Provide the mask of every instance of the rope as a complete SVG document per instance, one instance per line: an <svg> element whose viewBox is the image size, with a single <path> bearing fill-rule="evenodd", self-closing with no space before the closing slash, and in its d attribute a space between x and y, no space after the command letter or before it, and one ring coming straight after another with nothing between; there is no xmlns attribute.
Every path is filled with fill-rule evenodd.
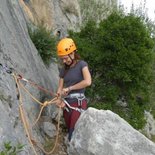
<svg viewBox="0 0 155 155"><path fill-rule="evenodd" d="M36 87L41 90L45 92L50 94L51 96L55 96L55 94L51 91L47 89L46 89L43 87L29 80L28 81L32 86Z"/></svg>
<svg viewBox="0 0 155 155"><path fill-rule="evenodd" d="M25 90L27 94L29 94L31 98L42 106L38 116L34 124L33 123L33 127L38 121L44 108L49 105L55 103L55 101L59 98L57 97L56 97L49 101L44 101L46 102L42 103L35 98L23 85L23 83L22 85L20 81L19 84L24 90Z"/></svg>
<svg viewBox="0 0 155 155"><path fill-rule="evenodd" d="M57 126L57 131L56 138L54 146L52 150L48 152L39 144L39 146L37 143L37 145L44 153L48 155L52 154L57 146L58 142L59 135L60 125L60 118L61 114L60 116L61 112L60 114L61 110L61 106L59 109L58 116L58 121L59 119Z"/></svg>
<svg viewBox="0 0 155 155"><path fill-rule="evenodd" d="M34 153L36 154L34 155L37 155L37 153L32 142L31 136L29 130L28 129L28 125L27 127L28 123L26 119L23 111L22 104L19 105L19 110L21 117L22 122L27 136L28 138L29 143L30 143Z"/></svg>
<svg viewBox="0 0 155 155"><path fill-rule="evenodd" d="M38 103L43 106L45 104L42 103L33 96L23 85L23 83L22 85L20 81L19 84L23 89L24 89L27 94L29 94L32 99Z"/></svg>
<svg viewBox="0 0 155 155"><path fill-rule="evenodd" d="M33 127L38 121L45 106L46 107L48 105L55 103L55 101L59 98L56 97L50 101L45 101L41 108L41 109L37 118L34 124L33 123Z"/></svg>
<svg viewBox="0 0 155 155"><path fill-rule="evenodd" d="M42 106L41 110L40 111L36 121L35 120L35 124L37 123L40 117L44 107L53 103L57 100L58 100L58 97L56 97L49 101L44 101L46 102L42 103L35 98L21 83L15 74L14 73L12 74L15 80L16 84L16 86L18 94L19 104L20 102L19 107L19 111L21 118L26 134L28 138L28 140L31 145L33 151L35 155L37 155L37 153L34 147L34 145L35 145L42 150L45 154L49 155L49 154L53 153L58 143L59 132L60 128L60 117L61 107L59 107L58 118L57 131L56 138L54 146L52 150L48 152L41 146L41 144L35 140L31 138L31 134L32 135L29 128L29 124L26 118L26 116L24 112L22 101L22 98L21 93L19 88L21 87L22 88L29 94L31 98Z"/></svg>
<svg viewBox="0 0 155 155"><path fill-rule="evenodd" d="M50 94L51 96L55 96L56 95L53 91L46 89L43 87L39 85L31 80L26 80L28 79L23 78L22 74L18 74L18 77L20 78L16 78L22 80L28 83L33 86L38 88L38 89ZM6 65L4 65L0 63L0 69L4 72L9 73L7 74L11 74L16 71L14 68L11 68Z"/></svg>
<svg viewBox="0 0 155 155"><path fill-rule="evenodd" d="M32 139L31 136L32 135L30 131L29 124L26 118L26 115L23 108L21 92L19 88L23 88L26 93L30 95L31 98L42 106L38 116L34 124L36 124L38 121L40 117L44 107L51 104L56 102L59 98L55 94L48 90L42 87L31 81L24 78L19 74L18 75L12 72L15 71L13 68L8 68L5 64L5 66L0 63L0 68L4 71L13 76L15 80L17 92L17 97L19 101L19 109L20 117L24 127L26 134L28 138L28 140L31 145L33 151L35 155L37 155L37 153L34 147L34 145L38 146L45 154L51 154L55 149L57 145L58 141L60 125L60 117L61 107L59 107L58 118L57 131L55 143L53 149L49 152L46 151L41 145L42 144L37 144L36 140ZM33 96L23 85L19 80L22 80L27 82L41 90L45 91L47 94L47 92L51 94L51 96L56 96L56 97L49 101L44 101L46 102L42 103ZM62 100L61 101L62 103Z"/></svg>
<svg viewBox="0 0 155 155"><path fill-rule="evenodd" d="M31 145L33 151L35 155L37 155L36 151L31 140L30 131L29 130L29 126L23 111L22 104L22 98L21 93L19 88L19 84L17 79L15 75L16 74L12 74L15 80L19 95L19 104L20 102L19 106L19 110L21 118L25 131L28 138L28 140Z"/></svg>

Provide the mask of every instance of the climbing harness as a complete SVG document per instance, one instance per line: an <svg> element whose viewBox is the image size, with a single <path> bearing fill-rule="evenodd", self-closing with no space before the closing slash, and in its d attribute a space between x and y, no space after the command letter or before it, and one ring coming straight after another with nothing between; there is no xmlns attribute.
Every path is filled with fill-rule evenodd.
<svg viewBox="0 0 155 155"><path fill-rule="evenodd" d="M85 98L85 95L82 93L72 93L74 94L70 94L65 97L66 98L82 98L80 97Z"/></svg>
<svg viewBox="0 0 155 155"><path fill-rule="evenodd" d="M64 100L64 103L68 106L66 107L67 106L64 107L66 111L70 112L68 111L71 111L69 109L75 110L81 113L86 110L82 109L82 101L87 98L85 96L83 93L74 93L72 94L67 95L69 96L64 97L63 102ZM69 104L66 100L67 98L74 99L72 98L76 98L78 102L78 107L74 107Z"/></svg>

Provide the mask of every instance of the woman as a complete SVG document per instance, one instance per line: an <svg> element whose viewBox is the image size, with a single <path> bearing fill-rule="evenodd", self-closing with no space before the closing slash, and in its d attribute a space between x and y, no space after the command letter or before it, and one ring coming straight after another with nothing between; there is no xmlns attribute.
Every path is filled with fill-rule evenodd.
<svg viewBox="0 0 155 155"><path fill-rule="evenodd" d="M84 94L85 90L86 87L91 85L91 76L86 62L82 60L80 60L80 56L77 54L77 50L76 46L74 42L71 38L65 38L61 40L60 41L57 46L57 53L58 57L62 60L63 66L60 70L59 78L60 76L59 83L57 93L58 95L63 97L65 102L65 104L63 112L64 118L68 131L68 138L70 142L72 134L74 130L75 123L76 123L82 111L87 109L87 101Z"/></svg>

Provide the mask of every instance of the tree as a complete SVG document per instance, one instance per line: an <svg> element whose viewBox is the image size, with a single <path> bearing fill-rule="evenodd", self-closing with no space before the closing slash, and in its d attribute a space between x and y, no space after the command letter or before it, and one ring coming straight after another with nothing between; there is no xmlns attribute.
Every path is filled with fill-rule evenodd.
<svg viewBox="0 0 155 155"><path fill-rule="evenodd" d="M118 113L128 121L136 128L142 128L145 123L144 116L144 109L149 107L149 103L150 87L152 82L153 60L154 56L153 49L154 44L150 29L144 21L142 17L138 17L133 14L124 15L123 13L117 12L113 12L108 18L102 21L97 26L94 21L89 21L82 29L79 33L75 33L71 32L71 36L76 40L78 47L80 53L85 60L89 63L91 72L93 77L93 85L89 91L89 95L91 96L93 100L92 102L96 102L101 103L101 107L110 109L115 112ZM123 98L129 105L125 108L120 109L116 104L119 98Z"/></svg>

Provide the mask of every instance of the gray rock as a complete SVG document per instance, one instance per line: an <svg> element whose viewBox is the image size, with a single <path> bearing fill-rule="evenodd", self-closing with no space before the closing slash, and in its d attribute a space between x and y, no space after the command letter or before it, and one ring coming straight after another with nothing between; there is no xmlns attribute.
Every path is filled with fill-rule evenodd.
<svg viewBox="0 0 155 155"><path fill-rule="evenodd" d="M41 127L45 134L51 138L55 136L56 134L56 129L55 125L49 122L43 122Z"/></svg>
<svg viewBox="0 0 155 155"><path fill-rule="evenodd" d="M99 110L92 108L90 108L82 114L79 119L76 125L70 145L68 149L68 154L71 155L154 155L155 153L155 144L139 132L136 130L120 117L112 112L108 110Z"/></svg>
<svg viewBox="0 0 155 155"><path fill-rule="evenodd" d="M13 68L16 73L21 75L25 78L33 81L39 85L54 92L56 91L58 79L58 70L56 64L52 63L48 69L43 62L30 38L28 33L26 21L21 8L18 0L0 0L0 63L8 67L9 68ZM3 146L4 142L8 142L10 141L16 144L19 142L22 144L26 144L25 148L27 153L32 154L32 150L29 143L22 124L21 121L18 108L19 108L19 102L17 98L17 93L15 80L11 74L8 74L1 66L0 71L0 124L0 151ZM27 93L21 89L22 98L23 104L23 108L25 111L26 117L29 122L30 128L31 130L32 125L38 114L40 107L35 101L33 101ZM28 89L40 102L45 93L26 82L22 82L27 90ZM44 142L43 138L42 138L40 133L39 128L35 127L32 131L33 138L40 142ZM47 95L50 100L52 96Z"/></svg>

